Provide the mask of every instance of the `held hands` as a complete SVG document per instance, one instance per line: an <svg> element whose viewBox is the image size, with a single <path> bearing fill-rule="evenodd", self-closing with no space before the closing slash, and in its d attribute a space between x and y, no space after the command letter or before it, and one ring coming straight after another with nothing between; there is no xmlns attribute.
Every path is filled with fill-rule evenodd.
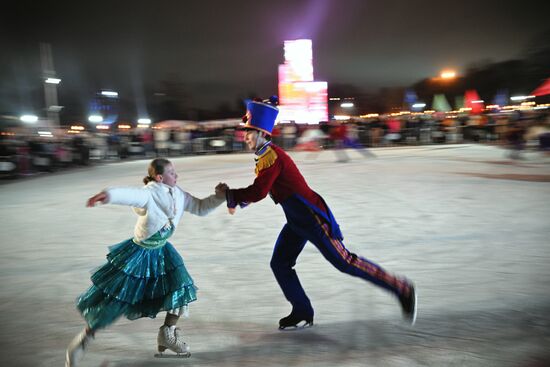
<svg viewBox="0 0 550 367"><path fill-rule="evenodd" d="M233 194L232 191L227 188L226 193L226 203L229 214L233 215L236 211L236 207L237 203L234 200Z"/></svg>
<svg viewBox="0 0 550 367"><path fill-rule="evenodd" d="M226 192L229 188L227 184L226 183L222 183L220 182L215 188L215 193L218 198L225 198L226 196Z"/></svg>
<svg viewBox="0 0 550 367"><path fill-rule="evenodd" d="M99 202L103 204L107 202L108 201L108 197L107 193L102 191L102 192L99 193L89 198L86 204L87 207L94 207L97 202Z"/></svg>

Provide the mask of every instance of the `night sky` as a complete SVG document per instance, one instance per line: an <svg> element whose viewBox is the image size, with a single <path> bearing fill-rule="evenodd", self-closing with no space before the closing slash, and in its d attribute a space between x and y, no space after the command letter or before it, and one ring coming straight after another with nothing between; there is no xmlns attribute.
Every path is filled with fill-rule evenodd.
<svg viewBox="0 0 550 367"><path fill-rule="evenodd" d="M277 65L283 62L283 40L309 38L313 40L315 79L337 84L351 84L363 90L372 90L387 86L405 86L439 73L441 69L450 67L462 72L471 63L486 60L499 61L521 57L531 41L549 27L549 8L545 1L422 1L370 0L188 1L184 0L158 1L79 1L17 0L2 2L0 77L0 96L4 104L22 104L28 92L40 84L39 42L48 42L52 45L55 68L62 82L59 86L60 105L67 96L85 101L95 90L110 88L129 98L142 101L161 80L176 79L184 83L194 106L204 108L215 107L222 102L233 103L253 92L266 96L277 93Z"/></svg>

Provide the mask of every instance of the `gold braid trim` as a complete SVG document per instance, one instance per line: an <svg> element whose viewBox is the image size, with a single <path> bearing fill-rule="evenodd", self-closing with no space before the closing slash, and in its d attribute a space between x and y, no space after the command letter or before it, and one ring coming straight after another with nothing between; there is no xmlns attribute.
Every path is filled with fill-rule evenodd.
<svg viewBox="0 0 550 367"><path fill-rule="evenodd" d="M277 159L277 155L275 151L270 147L268 147L264 153L257 158L255 170L255 174L258 175L261 171L270 167L274 164Z"/></svg>

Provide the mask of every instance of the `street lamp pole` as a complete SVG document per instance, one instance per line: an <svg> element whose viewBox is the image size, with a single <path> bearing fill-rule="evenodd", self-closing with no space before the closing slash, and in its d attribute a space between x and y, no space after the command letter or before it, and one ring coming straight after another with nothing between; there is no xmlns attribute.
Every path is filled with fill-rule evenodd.
<svg viewBox="0 0 550 367"><path fill-rule="evenodd" d="M40 49L42 70L44 86L45 104L48 120L57 128L60 126L59 115L60 106L58 106L57 85L61 80L56 77L53 61L52 53L50 44L46 43L40 43Z"/></svg>

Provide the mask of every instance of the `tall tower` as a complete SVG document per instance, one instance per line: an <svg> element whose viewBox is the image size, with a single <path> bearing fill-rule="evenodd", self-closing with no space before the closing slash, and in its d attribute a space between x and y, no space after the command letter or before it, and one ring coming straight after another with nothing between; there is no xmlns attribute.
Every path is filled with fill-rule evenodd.
<svg viewBox="0 0 550 367"><path fill-rule="evenodd" d="M279 92L279 121L293 121L297 123L315 123L328 120L328 95L327 91L328 85L326 81L314 81L313 68L312 41L307 39L284 41L284 56L285 60L284 64L280 65L278 75L279 82L278 86Z"/></svg>
<svg viewBox="0 0 550 367"><path fill-rule="evenodd" d="M57 89L57 85L61 79L57 79L53 63L53 58L50 44L46 43L41 43L40 46L41 64L43 77L45 100L45 106L49 122L55 127L59 127L59 112L61 108L58 104Z"/></svg>

